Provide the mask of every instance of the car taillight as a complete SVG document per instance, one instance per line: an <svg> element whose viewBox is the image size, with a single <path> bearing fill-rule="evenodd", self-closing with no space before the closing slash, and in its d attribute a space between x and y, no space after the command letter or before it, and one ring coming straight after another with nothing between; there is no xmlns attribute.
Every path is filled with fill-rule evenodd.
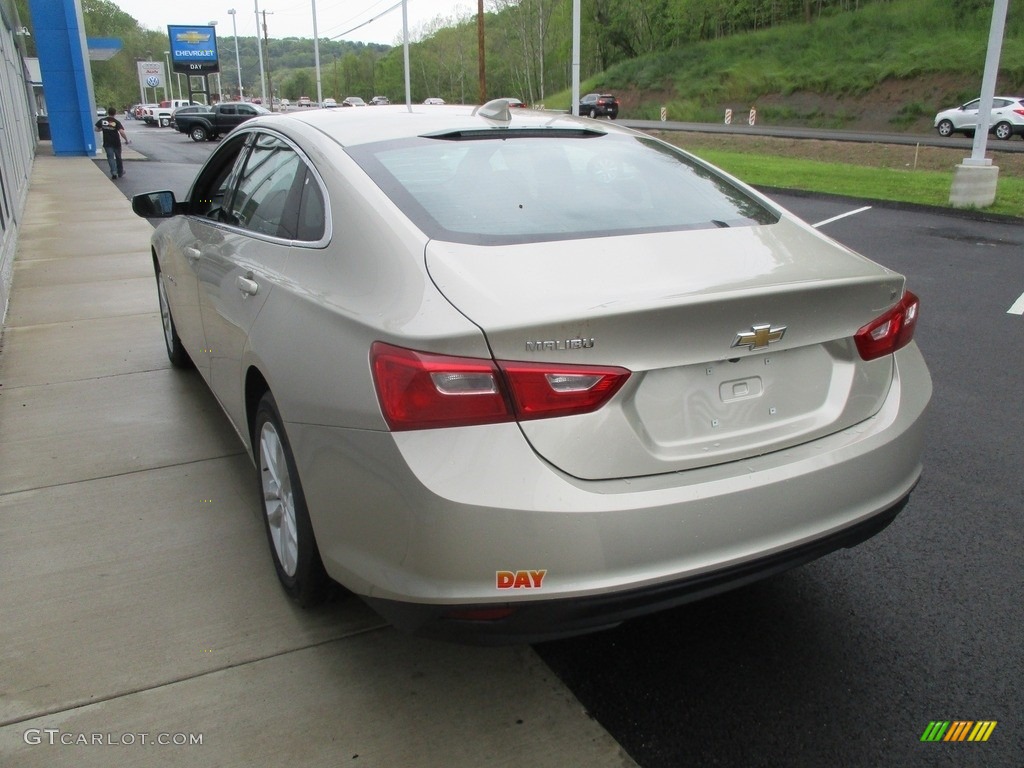
<svg viewBox="0 0 1024 768"><path fill-rule="evenodd" d="M1016 108L1012 110L1013 112L1019 115L1024 116L1024 108Z"/></svg>
<svg viewBox="0 0 1024 768"><path fill-rule="evenodd" d="M606 403L621 387L629 377L631 371L616 367L602 367L499 361L498 365L504 374L509 385L511 398L518 420L525 420L586 413L596 410Z"/></svg>
<svg viewBox="0 0 1024 768"><path fill-rule="evenodd" d="M899 303L883 315L859 329L854 338L860 356L865 360L872 360L894 352L905 346L912 340L919 313L919 298L910 291L906 291Z"/></svg>
<svg viewBox="0 0 1024 768"><path fill-rule="evenodd" d="M376 342L371 346L371 366L379 402L385 419L392 430L397 431L507 422L588 413L603 406L628 379L631 372L623 368L500 361L430 354Z"/></svg>

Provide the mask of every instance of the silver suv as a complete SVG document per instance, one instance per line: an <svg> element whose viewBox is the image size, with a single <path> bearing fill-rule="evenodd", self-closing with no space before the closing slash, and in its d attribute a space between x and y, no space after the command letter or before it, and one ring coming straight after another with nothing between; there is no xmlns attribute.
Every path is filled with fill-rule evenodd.
<svg viewBox="0 0 1024 768"><path fill-rule="evenodd" d="M1000 140L1007 140L1016 135L1024 136L1024 97L1014 97L994 96L988 131ZM941 111L935 117L934 125L940 136L947 137L958 132L973 136L978 123L980 99L975 99L958 107Z"/></svg>

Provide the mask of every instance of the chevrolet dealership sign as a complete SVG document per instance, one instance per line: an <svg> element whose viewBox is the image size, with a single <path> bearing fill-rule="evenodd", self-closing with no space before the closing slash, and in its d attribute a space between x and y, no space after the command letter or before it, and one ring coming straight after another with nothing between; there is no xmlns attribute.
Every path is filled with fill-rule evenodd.
<svg viewBox="0 0 1024 768"><path fill-rule="evenodd" d="M176 73L200 75L219 72L219 62L214 26L184 26L170 25L168 29L171 52L170 54L172 69Z"/></svg>

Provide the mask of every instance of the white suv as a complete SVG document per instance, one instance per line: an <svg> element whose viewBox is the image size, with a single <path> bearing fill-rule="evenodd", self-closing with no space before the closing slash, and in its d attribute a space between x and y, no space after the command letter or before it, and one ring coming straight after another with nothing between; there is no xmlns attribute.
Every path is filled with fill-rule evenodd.
<svg viewBox="0 0 1024 768"><path fill-rule="evenodd" d="M1024 97L1015 97L994 96L989 125L989 131L999 139L1006 140L1017 134L1024 137ZM945 110L938 113L935 118L934 125L940 136L946 137L958 132L971 136L977 128L980 99L975 99L959 107Z"/></svg>

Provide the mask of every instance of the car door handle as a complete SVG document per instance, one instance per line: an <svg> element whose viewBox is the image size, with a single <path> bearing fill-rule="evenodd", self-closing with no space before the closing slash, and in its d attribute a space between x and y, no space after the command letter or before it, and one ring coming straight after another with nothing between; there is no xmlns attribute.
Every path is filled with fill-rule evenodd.
<svg viewBox="0 0 1024 768"><path fill-rule="evenodd" d="M258 283L246 277L238 276L236 279L236 287L245 294L252 295L256 295L258 291L259 287Z"/></svg>
<svg viewBox="0 0 1024 768"><path fill-rule="evenodd" d="M197 261L201 256L200 250L194 247L186 246L184 249L185 254L187 259L192 262Z"/></svg>

